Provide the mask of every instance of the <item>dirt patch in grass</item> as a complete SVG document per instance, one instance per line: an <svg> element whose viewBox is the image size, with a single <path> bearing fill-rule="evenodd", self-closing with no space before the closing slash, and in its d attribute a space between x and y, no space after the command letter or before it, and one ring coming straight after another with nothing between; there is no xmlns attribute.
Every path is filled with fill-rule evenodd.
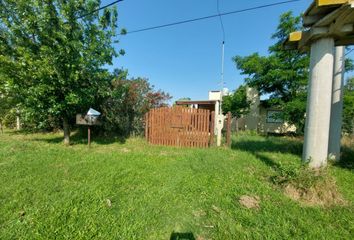
<svg viewBox="0 0 354 240"><path fill-rule="evenodd" d="M271 181L276 185L281 188L285 195L296 201L297 201L304 205L311 206L321 206L326 207L347 205L348 203L339 191L334 177L329 174L328 169L324 168L320 169L312 169L305 165L298 167L289 165L289 166L278 165L276 169L276 174L271 177Z"/></svg>
<svg viewBox="0 0 354 240"><path fill-rule="evenodd" d="M239 202L241 205L249 209L259 209L260 207L260 198L257 196L254 197L250 196L244 195L240 197Z"/></svg>
<svg viewBox="0 0 354 240"><path fill-rule="evenodd" d="M195 210L197 211L193 211L193 216L199 218L199 217L203 217L207 215L205 211L201 210Z"/></svg>
<svg viewBox="0 0 354 240"><path fill-rule="evenodd" d="M341 144L345 147L351 148L354 149L354 136L343 136L343 138L341 140Z"/></svg>
<svg viewBox="0 0 354 240"><path fill-rule="evenodd" d="M127 148L125 148L125 147L121 149L121 152L126 153L132 152L131 151L131 150Z"/></svg>
<svg viewBox="0 0 354 240"><path fill-rule="evenodd" d="M303 189L298 189L291 185L288 185L284 190L285 194L294 200L298 201L305 205L312 206L331 206L346 205L346 202L339 193L335 190L325 191L320 189L312 188L308 190L304 191Z"/></svg>
<svg viewBox="0 0 354 240"><path fill-rule="evenodd" d="M299 202L304 205L309 206L321 206L325 207L336 206L344 206L349 203L344 199L342 195L339 191L336 184L334 178L326 174L322 173L317 174L325 175L320 178L316 180L309 185L304 185L298 182L290 182L283 185L283 190L285 194L292 199Z"/></svg>

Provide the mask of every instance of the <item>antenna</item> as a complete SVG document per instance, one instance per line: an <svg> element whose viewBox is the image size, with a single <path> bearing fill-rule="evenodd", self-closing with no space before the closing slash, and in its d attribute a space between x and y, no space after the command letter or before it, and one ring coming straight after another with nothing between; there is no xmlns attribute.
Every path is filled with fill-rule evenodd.
<svg viewBox="0 0 354 240"><path fill-rule="evenodd" d="M217 10L219 18L222 31L222 35L223 39L222 44L222 51L221 68L221 84L220 82L221 88L221 102L222 102L224 86L225 86L224 77L224 65L225 47L225 31L222 19L220 12L219 5L219 0L217 0Z"/></svg>
<svg viewBox="0 0 354 240"><path fill-rule="evenodd" d="M221 91L223 91L225 83L224 80L224 57L225 45L225 41L223 41L222 44L222 52L221 67Z"/></svg>

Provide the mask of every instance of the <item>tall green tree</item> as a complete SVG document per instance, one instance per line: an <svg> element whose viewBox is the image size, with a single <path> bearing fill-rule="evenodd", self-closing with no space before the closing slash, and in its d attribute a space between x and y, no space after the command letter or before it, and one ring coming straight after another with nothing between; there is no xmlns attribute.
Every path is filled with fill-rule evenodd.
<svg viewBox="0 0 354 240"><path fill-rule="evenodd" d="M308 77L309 56L305 53L301 53L296 50L284 50L283 43L291 32L301 30L301 18L293 16L292 12L288 12L281 15L279 24L276 31L272 36L276 43L269 48L269 56L261 56L257 53L245 57L237 56L233 59L238 69L240 69L242 74L246 75L245 82L251 87L257 88L261 94L266 94L270 96L269 104L281 106L284 112L283 118L288 121L296 125L299 130L303 129L304 123L304 117L306 109L306 93Z"/></svg>
<svg viewBox="0 0 354 240"><path fill-rule="evenodd" d="M103 102L100 108L103 114L104 123L104 127L107 132L119 133L124 136L128 136L132 134L140 134L143 130L143 122L145 113L149 111L152 108L156 108L166 106L171 98L169 94L159 90L155 90L153 86L149 83L148 79L139 77L137 78L128 78L128 71L119 69L114 71L115 77L111 82L109 88L107 89L108 97Z"/></svg>
<svg viewBox="0 0 354 240"><path fill-rule="evenodd" d="M41 121L44 119L53 118L61 121L64 132L64 143L68 144L70 140L70 126L76 113L95 105L96 100L104 95L102 85L109 83L110 74L102 67L107 64L112 64L112 58L118 56L112 44L113 38L116 34L118 13L115 7L107 8L100 12L94 11L100 6L101 0L0 0L0 71L5 75L12 90L20 95L19 99L28 117Z"/></svg>
<svg viewBox="0 0 354 240"><path fill-rule="evenodd" d="M251 102L247 99L247 87L244 85L242 85L236 89L232 94L223 97L223 102L222 106L223 114L228 114L226 113L231 112L232 116L239 118L243 115L247 114L249 111L250 106Z"/></svg>
<svg viewBox="0 0 354 240"><path fill-rule="evenodd" d="M303 132L305 120L307 89L307 85L309 77L309 53L303 53L296 50L285 50L283 44L291 32L302 30L301 16L293 16L292 12L286 12L280 16L279 24L276 31L271 37L276 43L269 47L269 56L261 56L257 53L244 57L236 55L233 59L237 68L240 69L242 74L246 75L245 81L249 86L257 88L261 94L269 95L269 99L268 103L272 105L277 105L283 109L283 116L286 121L297 126L298 132ZM346 59L346 71L353 70L353 63L351 59Z"/></svg>
<svg viewBox="0 0 354 240"><path fill-rule="evenodd" d="M354 77L348 79L346 84L344 87L344 98L343 102L344 107L343 112L343 131L349 134L353 134L354 132Z"/></svg>

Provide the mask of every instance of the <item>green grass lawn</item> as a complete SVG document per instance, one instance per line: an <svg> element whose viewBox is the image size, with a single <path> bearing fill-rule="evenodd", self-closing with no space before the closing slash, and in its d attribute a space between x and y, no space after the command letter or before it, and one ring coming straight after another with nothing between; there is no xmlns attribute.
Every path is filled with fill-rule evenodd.
<svg viewBox="0 0 354 240"><path fill-rule="evenodd" d="M347 203L341 206L308 206L293 200L284 194L281 188L272 183L271 178L277 174L278 166L291 166L300 167L302 145L299 140L278 137L242 136L234 136L232 148L190 149L147 145L143 139L136 138L126 140L100 139L92 144L91 150L77 137L73 145L65 148L61 143L61 134L34 134L22 135L11 132L0 135L0 239L179 239L287 239L291 238L304 239L354 239L354 187L353 152L349 151L346 163L328 167L329 174L335 178L338 189ZM259 197L260 204L258 209L247 209L239 204L239 198L244 195Z"/></svg>

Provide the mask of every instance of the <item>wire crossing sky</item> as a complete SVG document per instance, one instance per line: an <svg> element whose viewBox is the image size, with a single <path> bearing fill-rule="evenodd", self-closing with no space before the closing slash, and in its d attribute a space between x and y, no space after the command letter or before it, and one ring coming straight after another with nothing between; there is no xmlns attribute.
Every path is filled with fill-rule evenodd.
<svg viewBox="0 0 354 240"><path fill-rule="evenodd" d="M127 31L127 33L123 34L121 35L123 35L142 32L161 28L170 27L178 25L183 24L199 21L208 19L213 18L229 15L234 14L257 10L260 9L272 7L285 4L302 1L300 0L288 0L290 1L285 1L268 4L249 8L232 11L228 12L220 13L219 8L219 3L217 6L218 14L214 14L212 15L206 16L190 19L174 22L155 26L138 29L137 30ZM224 28L222 23L223 32Z"/></svg>
<svg viewBox="0 0 354 240"><path fill-rule="evenodd" d="M82 18L97 12L104 9L114 5L120 2L125 1L123 0L117 0L115 1L114 1L108 4L104 5L103 6L96 9L90 12L85 14L78 17L78 19Z"/></svg>
<svg viewBox="0 0 354 240"><path fill-rule="evenodd" d="M216 0L151 0L147 1L131 0L126 0L118 4L118 27L133 31L140 31L140 34L128 34L120 37L119 43L115 45L116 50L124 49L126 54L115 59L112 66L107 66L108 69L121 68L128 69L131 77L146 77L157 89L161 89L172 94L174 100L184 97L189 97L194 100L204 100L208 98L208 91L220 89L220 66L221 52L220 45L223 39L220 33L220 24ZM297 16L307 9L312 0L291 1L281 4L284 1L268 0L255 0L249 1L219 0L219 10L222 15L223 24L226 34L224 78L227 87L232 91L244 82L245 76L236 68L232 58L237 55L246 56L256 52L262 55L268 55L268 47L275 43L270 37L276 31L280 15L285 12L292 11ZM109 4L112 0L103 0L102 5ZM279 5L260 8L258 7L273 4ZM192 20L194 24L182 24ZM237 10L238 14L230 14ZM173 27L163 26L173 24Z"/></svg>

